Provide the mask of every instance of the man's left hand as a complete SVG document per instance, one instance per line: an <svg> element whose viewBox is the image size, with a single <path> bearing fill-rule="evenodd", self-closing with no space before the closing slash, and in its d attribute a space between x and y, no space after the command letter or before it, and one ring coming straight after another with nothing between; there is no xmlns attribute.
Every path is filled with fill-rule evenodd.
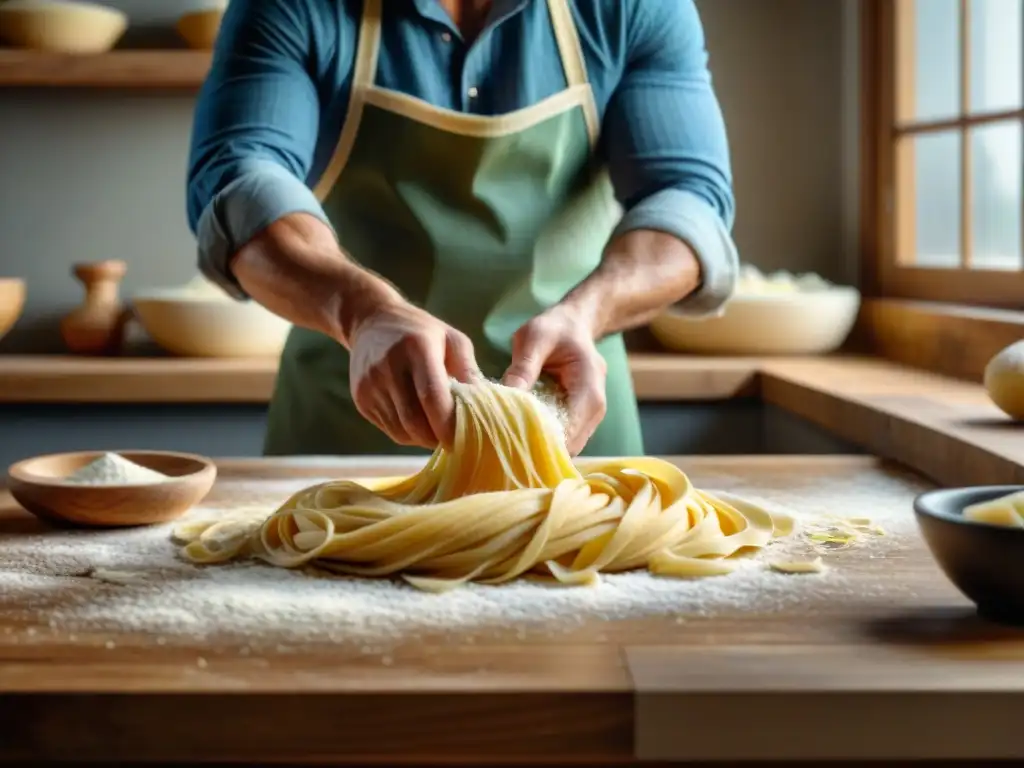
<svg viewBox="0 0 1024 768"><path fill-rule="evenodd" d="M565 392L567 397L568 421L566 428L567 448L573 456L581 452L606 414L606 363L596 348L592 323L566 305L558 305L537 316L521 328L513 337L512 362L503 379L504 384L521 389L531 389L537 382L542 372L551 377Z"/></svg>

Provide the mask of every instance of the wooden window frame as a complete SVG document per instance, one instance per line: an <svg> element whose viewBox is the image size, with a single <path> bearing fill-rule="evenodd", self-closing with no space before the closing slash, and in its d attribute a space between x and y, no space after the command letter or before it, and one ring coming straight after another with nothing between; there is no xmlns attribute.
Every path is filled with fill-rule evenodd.
<svg viewBox="0 0 1024 768"><path fill-rule="evenodd" d="M914 66L912 24L897 24L901 14L913 13L913 0L862 0L861 41L862 124L861 139L862 168L861 191L862 286L866 295L884 298L911 299L1024 310L1024 262L1020 271L967 269L973 242L973 223L971 219L971 127L1018 119L1024 122L1024 109L986 113L970 111L970 0L960 0L960 114L948 120L912 122L902 118L912 114ZM909 136L954 129L961 130L961 268L945 269L910 266L898 262L900 256L914 252L915 220L899 207L916 203L905 191L913 185L913 154ZM905 36L897 47L896 34Z"/></svg>

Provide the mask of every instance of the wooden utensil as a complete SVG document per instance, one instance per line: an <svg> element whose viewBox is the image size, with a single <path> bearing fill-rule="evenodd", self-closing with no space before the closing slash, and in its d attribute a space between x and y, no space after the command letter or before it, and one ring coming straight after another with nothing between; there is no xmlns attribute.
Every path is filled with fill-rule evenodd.
<svg viewBox="0 0 1024 768"><path fill-rule="evenodd" d="M190 48L200 50L209 50L214 48L224 14L224 8L211 8L183 14L177 21L176 28L179 34Z"/></svg>
<svg viewBox="0 0 1024 768"><path fill-rule="evenodd" d="M11 466L8 472L8 487L13 497L28 511L49 522L100 527L119 527L163 523L178 518L207 495L215 482L217 471L212 460L198 455L156 451L117 451L123 458L167 476L171 479L149 484L117 485L82 485L66 482L65 478L103 455L101 450L47 455L24 460Z"/></svg>
<svg viewBox="0 0 1024 768"><path fill-rule="evenodd" d="M119 295L119 287L127 268L125 262L118 260L107 260L93 263L80 263L73 266L72 273L85 287L85 298L83 304L64 318L60 326L61 336L70 351L82 354L116 354L120 349L127 320Z"/></svg>
<svg viewBox="0 0 1024 768"><path fill-rule="evenodd" d="M957 588L977 605L980 614L995 621L1024 625L1024 543L1024 529L1004 527L969 520L963 517L963 510L970 505L999 498L1024 490L1022 486L981 486L930 491L915 499L914 508L923 536L938 564Z"/></svg>
<svg viewBox="0 0 1024 768"><path fill-rule="evenodd" d="M19 318L23 310L26 293L26 288L24 280L17 278L0 278L0 340L10 330Z"/></svg>

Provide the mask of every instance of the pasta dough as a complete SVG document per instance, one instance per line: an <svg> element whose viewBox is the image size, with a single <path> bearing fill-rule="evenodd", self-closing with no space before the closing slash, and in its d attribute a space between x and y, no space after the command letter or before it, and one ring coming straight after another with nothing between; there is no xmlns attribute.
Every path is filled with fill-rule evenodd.
<svg viewBox="0 0 1024 768"><path fill-rule="evenodd" d="M1011 528L1024 528L1024 492L1018 492L1002 497L968 506L963 511L963 517L970 521Z"/></svg>
<svg viewBox="0 0 1024 768"><path fill-rule="evenodd" d="M437 449L422 470L407 478L331 481L297 492L266 520L250 515L186 523L175 531L186 558L198 563L215 563L249 555L286 568L312 563L338 573L369 577L400 576L417 588L437 593L473 581L497 585L527 574L547 575L566 585L594 584L602 573L647 568L653 573L679 577L699 577L726 574L736 568L736 556L752 552L793 531L793 519L731 497L729 502L695 488L681 470L666 461L645 457L572 463L557 416L532 394L486 381L471 385L452 383L456 409L456 433L452 449Z"/></svg>
<svg viewBox="0 0 1024 768"><path fill-rule="evenodd" d="M776 572L788 574L819 574L825 572L825 566L821 557L817 557L811 560L799 561L777 561L769 563L769 567Z"/></svg>

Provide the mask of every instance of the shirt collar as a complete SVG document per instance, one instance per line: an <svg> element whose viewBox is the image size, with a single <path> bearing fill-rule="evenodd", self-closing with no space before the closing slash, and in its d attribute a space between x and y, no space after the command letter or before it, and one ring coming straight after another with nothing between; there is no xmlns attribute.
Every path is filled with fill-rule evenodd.
<svg viewBox="0 0 1024 768"><path fill-rule="evenodd" d="M459 31L448 14L437 0L412 0L412 4L420 15L425 18L444 25L454 32ZM493 0L493 4L489 14L485 29L523 10L533 0Z"/></svg>

